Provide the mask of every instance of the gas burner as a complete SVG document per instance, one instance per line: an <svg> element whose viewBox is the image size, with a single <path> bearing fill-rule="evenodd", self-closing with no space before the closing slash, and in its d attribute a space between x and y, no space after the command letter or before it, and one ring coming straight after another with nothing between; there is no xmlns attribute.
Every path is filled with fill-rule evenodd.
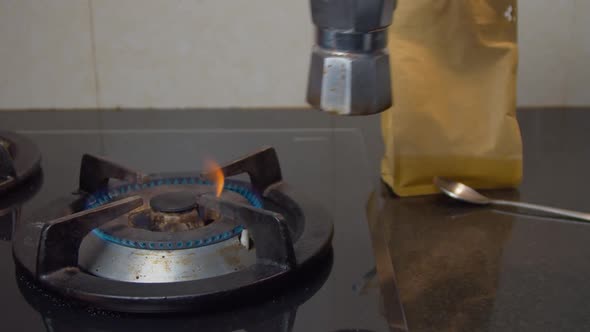
<svg viewBox="0 0 590 332"><path fill-rule="evenodd" d="M254 295L280 287L286 279L329 251L333 228L331 220L321 209L283 182L276 152L271 148L267 148L220 168L227 178L247 172L251 182L226 179L220 197L216 197L214 185L207 173L171 173L146 175L99 157L87 155L82 158L79 192L64 205L53 204L36 217L22 223L15 232L13 241L14 255L19 265L43 287L67 297L87 302L110 310L130 312L165 312L201 310L212 305L235 300L237 296Z"/></svg>
<svg viewBox="0 0 590 332"><path fill-rule="evenodd" d="M41 171L39 171L23 181L20 185L8 190L5 194L0 195L0 241L11 241L15 221L19 219L22 205L34 197L41 187L43 180L43 175Z"/></svg>
<svg viewBox="0 0 590 332"><path fill-rule="evenodd" d="M21 135L11 132L0 131L0 194L11 188L19 184L32 175L39 171L41 158L40 153L36 145L29 139Z"/></svg>
<svg viewBox="0 0 590 332"><path fill-rule="evenodd" d="M332 254L330 251L320 264L311 265L306 267L304 273L298 274L297 279L292 281L300 287L287 289L267 299L254 298L243 300L241 304L239 299L229 304L224 304L223 311L213 312L214 308L202 312L182 315L140 315L106 311L86 307L78 303L54 296L37 287L36 283L25 276L17 274L17 283L20 291L26 300L41 316L48 331L99 331L120 332L133 330L142 331L173 331L178 332L193 331L292 331L299 307L305 304L325 283L330 273L333 262Z"/></svg>

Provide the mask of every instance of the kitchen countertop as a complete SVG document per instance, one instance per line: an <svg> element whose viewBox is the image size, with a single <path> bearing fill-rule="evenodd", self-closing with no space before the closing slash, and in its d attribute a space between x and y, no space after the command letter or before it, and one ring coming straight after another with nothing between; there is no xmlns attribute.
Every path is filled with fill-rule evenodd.
<svg viewBox="0 0 590 332"><path fill-rule="evenodd" d="M267 144L277 148L285 180L319 201L331 215L335 224L333 257L299 286L248 307L215 314L173 317L130 316L72 307L40 290L15 272L9 242L0 241L0 287L4 329L34 331L127 331L132 330L153 331L165 329L215 331L219 330L348 331L521 331L590 330L590 318L585 309L590 301L590 288L586 282L590 267L590 225L505 210L467 206L438 195L409 198L394 197L378 180L382 148L378 117L342 118L310 111L226 111L139 110L110 112L0 112L0 129L15 130L33 139L39 146L43 155L43 179L39 192L22 206L20 213L23 217L76 188L80 158L83 153L97 153L147 172L199 169L205 155L220 161L231 160ZM524 181L519 190L491 192L494 196L589 211L583 183L589 182L590 148L586 143L590 132L590 110L554 110L521 110L518 115L524 140Z"/></svg>
<svg viewBox="0 0 590 332"><path fill-rule="evenodd" d="M397 198L385 188L379 188L369 199L369 218L377 250L378 270L382 280L395 280L396 289L390 293L402 303L405 316L394 317L401 326L406 325L412 331L590 331L590 316L586 310L590 302L590 286L587 281L590 274L590 224L553 218L538 214L526 214L522 211L469 206L440 195L406 198ZM590 110L558 110L527 110L519 112L518 117L522 131L524 150L524 181L518 190L495 191L488 194L498 198L513 199L590 212L589 200L585 184L590 183L590 147L588 143L590 131Z"/></svg>

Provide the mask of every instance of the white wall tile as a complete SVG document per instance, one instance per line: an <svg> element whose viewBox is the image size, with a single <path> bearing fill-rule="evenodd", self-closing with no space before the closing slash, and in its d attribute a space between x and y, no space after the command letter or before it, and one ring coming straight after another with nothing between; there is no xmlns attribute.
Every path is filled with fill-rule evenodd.
<svg viewBox="0 0 590 332"><path fill-rule="evenodd" d="M312 31L309 15L308 0L79 0L0 0L0 109L27 108L142 107L245 107L305 106L305 91ZM590 94L586 91L590 81L590 23L585 17L590 11L590 0L519 0L519 43L520 57L518 87L518 105L590 105ZM96 95L89 5L92 1L99 86L99 95Z"/></svg>
<svg viewBox="0 0 590 332"><path fill-rule="evenodd" d="M569 50L571 37L572 21L574 10L574 0L519 0L518 5L519 68L518 75L518 105L564 105L566 101L566 88L568 77L567 63L569 59Z"/></svg>
<svg viewBox="0 0 590 332"><path fill-rule="evenodd" d="M572 39L569 51L570 59L567 63L568 71L568 81L566 87L566 100L568 105L577 106L585 106L590 105L590 21L587 16L590 15L590 1L586 0L575 0L575 11L573 19Z"/></svg>
<svg viewBox="0 0 590 332"><path fill-rule="evenodd" d="M229 1L207 0L93 0L99 87L99 105L105 107L246 107L286 105L291 106L305 106L305 91L310 49L312 41L312 29L307 0L233 0Z"/></svg>
<svg viewBox="0 0 590 332"><path fill-rule="evenodd" d="M49 1L31 0L0 0L0 108L63 108L96 107L96 98L92 60L89 7L87 0L53 0Z"/></svg>

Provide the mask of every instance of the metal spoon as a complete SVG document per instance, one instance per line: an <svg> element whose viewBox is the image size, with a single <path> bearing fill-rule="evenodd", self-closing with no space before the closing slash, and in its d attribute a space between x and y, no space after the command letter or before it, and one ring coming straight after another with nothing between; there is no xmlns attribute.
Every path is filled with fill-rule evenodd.
<svg viewBox="0 0 590 332"><path fill-rule="evenodd" d="M487 205L508 206L521 208L553 214L585 221L590 221L590 214L568 210L532 204L512 201L500 200L495 200L485 196L473 189L461 183L444 178L438 177L434 177L434 184L445 194L455 199L474 204L483 205Z"/></svg>

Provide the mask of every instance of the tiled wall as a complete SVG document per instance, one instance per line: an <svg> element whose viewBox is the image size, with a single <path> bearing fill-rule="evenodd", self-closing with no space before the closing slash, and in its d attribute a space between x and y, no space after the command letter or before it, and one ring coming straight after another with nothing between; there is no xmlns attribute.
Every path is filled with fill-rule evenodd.
<svg viewBox="0 0 590 332"><path fill-rule="evenodd" d="M0 109L28 108L217 107L305 106L304 96L312 28L309 19L308 0L0 0ZM519 21L520 55L518 102L522 105L590 105L590 95L585 91L590 81L590 21L584 18L590 11L590 0L520 0Z"/></svg>
<svg viewBox="0 0 590 332"><path fill-rule="evenodd" d="M519 0L519 49L520 55L518 93L518 102L522 105L568 105L575 106L590 105L590 93L588 93L590 85L590 21L587 17L590 13L590 0Z"/></svg>

